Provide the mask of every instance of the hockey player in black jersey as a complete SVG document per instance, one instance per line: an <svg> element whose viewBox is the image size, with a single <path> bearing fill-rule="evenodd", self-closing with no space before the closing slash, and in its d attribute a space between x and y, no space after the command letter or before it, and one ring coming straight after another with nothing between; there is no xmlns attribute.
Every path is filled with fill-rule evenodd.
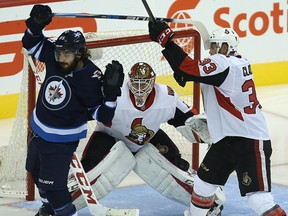
<svg viewBox="0 0 288 216"><path fill-rule="evenodd" d="M27 49L29 54L36 59L46 64L46 75L39 92L37 103L30 120L32 129L30 139L30 143L26 163L26 169L31 173L40 195L43 204L39 211L36 215L41 216L57 215L58 216L73 216L77 215L76 209L72 202L70 194L67 189L67 182L69 166L73 153L76 149L80 139L86 137L88 116L92 116L98 121L105 123L111 122L115 112L117 96L121 96L121 88L124 77L122 65L118 61L114 61L106 66L105 74L103 75L101 71L93 62L89 60L90 55L86 47L86 43L83 34L79 31L73 31L69 30L62 33L55 42L49 39L43 35L42 30L52 21L52 12L49 6L43 5L35 5L32 9L30 16L26 21L27 29L22 39L23 47Z"/></svg>

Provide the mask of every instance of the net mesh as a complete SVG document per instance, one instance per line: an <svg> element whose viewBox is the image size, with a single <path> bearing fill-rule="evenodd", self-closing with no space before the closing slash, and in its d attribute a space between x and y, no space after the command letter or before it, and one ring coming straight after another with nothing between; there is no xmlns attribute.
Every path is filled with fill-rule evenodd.
<svg viewBox="0 0 288 216"><path fill-rule="evenodd" d="M28 73L23 73L22 75L21 90L18 101L17 110L9 142L7 146L2 146L0 152L0 195L15 196L21 197L27 195L26 182L26 178L25 161L27 150L27 136L28 126L27 113L28 95L29 97L28 88ZM24 61L24 65L23 70L28 72L28 61Z"/></svg>

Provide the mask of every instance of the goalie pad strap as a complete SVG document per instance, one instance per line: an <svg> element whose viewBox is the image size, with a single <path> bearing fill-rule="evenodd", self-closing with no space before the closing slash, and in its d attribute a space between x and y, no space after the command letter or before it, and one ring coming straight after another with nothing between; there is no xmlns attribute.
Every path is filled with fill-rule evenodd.
<svg viewBox="0 0 288 216"><path fill-rule="evenodd" d="M122 141L118 141L111 149L104 159L95 167L86 174L90 182L96 196L98 200L104 197L121 183L123 179L127 176L134 167L136 163L134 156ZM80 209L86 206L85 201L81 194L81 191L78 189L77 191L73 192L72 196L73 202L77 209Z"/></svg>
<svg viewBox="0 0 288 216"><path fill-rule="evenodd" d="M156 147L149 143L147 143L139 150L135 156L137 162L134 171L135 173L156 190L166 197L184 205L189 206L191 198L193 182L194 182L194 173L192 174L181 170L175 166L170 162L162 155L161 155Z"/></svg>

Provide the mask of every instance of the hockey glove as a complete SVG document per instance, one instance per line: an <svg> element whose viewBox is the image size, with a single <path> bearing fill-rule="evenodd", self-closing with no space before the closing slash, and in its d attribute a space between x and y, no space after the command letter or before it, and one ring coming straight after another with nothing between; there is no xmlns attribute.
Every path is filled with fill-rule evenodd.
<svg viewBox="0 0 288 216"><path fill-rule="evenodd" d="M149 29L149 33L150 37L151 40L157 42L163 47L165 47L172 39L174 35L174 33L170 27L165 22L161 21L154 21L156 22L149 21L148 25Z"/></svg>
<svg viewBox="0 0 288 216"><path fill-rule="evenodd" d="M174 71L173 76L175 80L181 87L185 87L187 81L183 75L177 72L175 72Z"/></svg>
<svg viewBox="0 0 288 216"><path fill-rule="evenodd" d="M51 9L48 5L34 5L30 13L30 17L26 20L26 25L35 36L40 35L41 32L45 27L47 25L52 21L52 17L53 15Z"/></svg>
<svg viewBox="0 0 288 216"><path fill-rule="evenodd" d="M123 84L124 79L123 66L118 61L114 61L113 59L112 64L110 62L106 67L106 69L104 74L103 83L103 89L105 97L105 101L116 101L117 97L117 96L121 96L121 88Z"/></svg>

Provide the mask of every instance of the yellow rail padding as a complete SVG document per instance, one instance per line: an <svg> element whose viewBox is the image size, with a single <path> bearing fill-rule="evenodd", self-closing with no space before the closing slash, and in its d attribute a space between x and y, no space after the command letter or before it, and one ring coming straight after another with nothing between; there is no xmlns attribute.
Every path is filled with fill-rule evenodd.
<svg viewBox="0 0 288 216"><path fill-rule="evenodd" d="M19 94L11 94L9 95L0 95L1 106L0 107L0 119L6 118L10 118L15 117L17 106L18 102Z"/></svg>
<svg viewBox="0 0 288 216"><path fill-rule="evenodd" d="M253 74L254 75L255 85L258 86L263 86L280 84L284 84L288 83L288 61L283 61L285 62L279 62L267 63L251 65Z"/></svg>

